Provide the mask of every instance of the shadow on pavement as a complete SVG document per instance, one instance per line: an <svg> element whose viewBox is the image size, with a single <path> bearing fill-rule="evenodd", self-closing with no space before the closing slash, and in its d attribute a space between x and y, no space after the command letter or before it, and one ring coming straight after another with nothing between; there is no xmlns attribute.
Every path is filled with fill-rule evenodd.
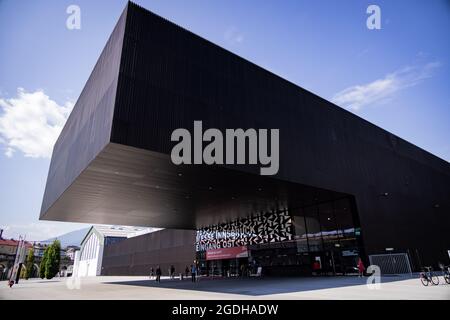
<svg viewBox="0 0 450 320"><path fill-rule="evenodd" d="M367 277L362 278L347 276L340 277L289 277L277 278L273 277L255 278L208 278L202 277L198 282L194 283L189 280L166 279L158 283L153 280L136 280L112 282L103 282L106 284L138 286L159 288L222 293L237 294L253 296L260 296L265 295L307 291L354 286L361 285L366 285ZM409 276L390 276L388 277L382 277L381 282L385 283L405 280L412 278Z"/></svg>

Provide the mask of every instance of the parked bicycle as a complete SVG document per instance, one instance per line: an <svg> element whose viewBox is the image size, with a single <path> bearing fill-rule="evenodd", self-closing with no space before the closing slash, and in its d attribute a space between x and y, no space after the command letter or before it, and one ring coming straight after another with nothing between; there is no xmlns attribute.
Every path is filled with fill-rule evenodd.
<svg viewBox="0 0 450 320"><path fill-rule="evenodd" d="M433 273L432 268L433 267L424 267L422 272L420 274L420 279L422 283L424 286L428 286L429 283L432 283L432 285L438 285L439 283L439 277Z"/></svg>
<svg viewBox="0 0 450 320"><path fill-rule="evenodd" d="M450 284L450 266L442 266L444 265L440 266L443 274L443 277L446 283L449 284Z"/></svg>

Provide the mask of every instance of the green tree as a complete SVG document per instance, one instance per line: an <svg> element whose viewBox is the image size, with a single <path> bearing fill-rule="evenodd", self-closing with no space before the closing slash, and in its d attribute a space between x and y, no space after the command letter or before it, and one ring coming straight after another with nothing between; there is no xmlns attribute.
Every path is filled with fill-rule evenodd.
<svg viewBox="0 0 450 320"><path fill-rule="evenodd" d="M44 251L43 257L42 257L40 265L39 274L41 279L43 279L45 278L46 266L46 262L48 257L49 247L50 249L49 245Z"/></svg>
<svg viewBox="0 0 450 320"><path fill-rule="evenodd" d="M60 254L61 246L59 240L55 240L52 244L48 249L48 254L45 263L45 277L46 279L50 279L54 277L58 272L60 267Z"/></svg>
<svg viewBox="0 0 450 320"><path fill-rule="evenodd" d="M31 278L33 274L34 260L35 260L34 255L34 249L32 248L30 248L27 256L26 267L26 271L25 278L27 279Z"/></svg>

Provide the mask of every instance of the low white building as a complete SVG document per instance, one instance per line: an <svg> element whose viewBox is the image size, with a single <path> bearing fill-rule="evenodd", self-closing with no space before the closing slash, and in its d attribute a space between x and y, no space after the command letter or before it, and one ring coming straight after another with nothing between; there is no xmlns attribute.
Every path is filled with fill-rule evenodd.
<svg viewBox="0 0 450 320"><path fill-rule="evenodd" d="M101 276L103 252L104 246L131 237L152 231L152 228L124 227L126 226L92 226L82 241L80 250L76 252L75 257L73 271L73 276L85 277L86 276Z"/></svg>

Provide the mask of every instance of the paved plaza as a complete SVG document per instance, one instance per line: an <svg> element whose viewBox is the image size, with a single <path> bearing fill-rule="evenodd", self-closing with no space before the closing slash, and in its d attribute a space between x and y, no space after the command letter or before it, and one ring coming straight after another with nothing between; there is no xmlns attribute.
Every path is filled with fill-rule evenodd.
<svg viewBox="0 0 450 320"><path fill-rule="evenodd" d="M0 282L0 299L176 299L198 300L207 299L299 299L431 299L445 299L450 300L450 285L444 283L442 276L439 286L424 287L416 277L382 277L380 290L368 289L366 282L367 278L350 277L292 278L231 279L210 279L204 278L195 283L188 280L171 280L164 277L160 284L145 277L112 277L101 277L81 278L79 282L69 278L57 278L49 280L36 279L30 280L22 280L11 289L4 280Z"/></svg>

